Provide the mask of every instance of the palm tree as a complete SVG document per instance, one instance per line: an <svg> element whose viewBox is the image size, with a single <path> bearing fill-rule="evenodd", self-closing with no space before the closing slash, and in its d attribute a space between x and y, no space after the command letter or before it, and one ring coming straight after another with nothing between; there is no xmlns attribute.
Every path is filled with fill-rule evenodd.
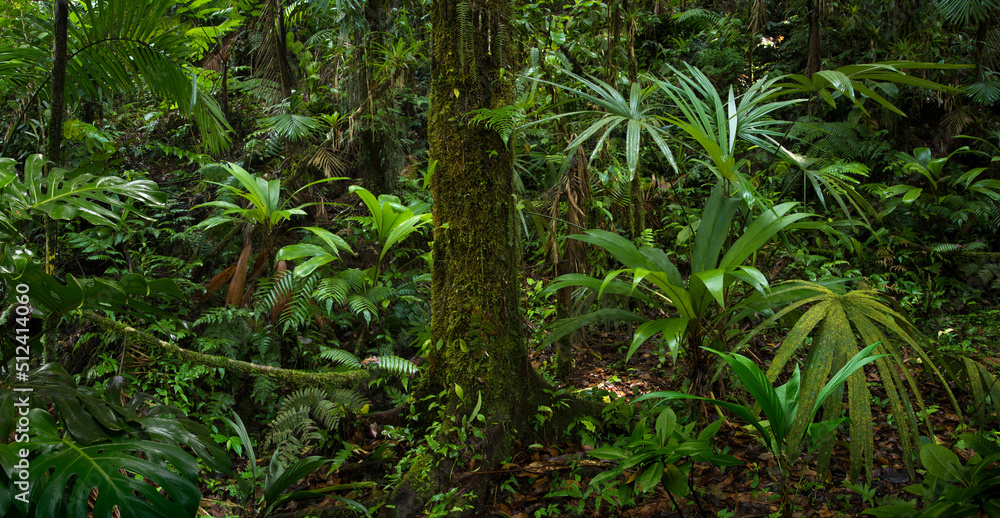
<svg viewBox="0 0 1000 518"><path fill-rule="evenodd" d="M626 131L625 151L629 177L632 182L630 221L630 229L633 237L638 236L643 227L640 191L635 188L639 167L639 153L643 136L648 136L673 167L677 169L673 155L665 140L666 133L657 114L660 107L649 99L655 91L655 84L643 88L638 81L631 83L628 100L614 87L596 78L585 79L568 71L563 71L569 76L584 84L590 92L543 80L537 80L558 87L601 109L597 110L585 110L555 115L529 124L524 127L566 116L597 114L601 116L568 144L567 151L576 149L596 134L601 134L589 158L592 162L613 130L624 124Z"/></svg>
<svg viewBox="0 0 1000 518"><path fill-rule="evenodd" d="M56 55L61 53L62 26L59 22L65 17L73 21L65 25L65 88L57 88L61 66L58 59L50 70L52 54L35 46L37 42L13 41L0 45L0 85L6 91L17 89L34 97L45 96L45 85L56 86L50 100L54 117L63 112L59 95L66 94L65 102L76 102L85 99L97 99L110 92L122 94L133 93L138 83L157 96L176 104L179 110L193 117L209 150L217 152L228 147L230 128L215 100L197 82L197 72L184 66L197 50L180 25L169 23L171 10L177 0L86 0L71 3L58 0L54 14L55 30L45 28L43 19L37 33L45 35L40 43L53 45ZM60 130L49 128L50 138L58 142ZM50 159L59 158L50 150ZM54 118L50 123L59 125L59 120Z"/></svg>
<svg viewBox="0 0 1000 518"><path fill-rule="evenodd" d="M937 0L935 4L942 16L950 23L976 27L975 38L976 51L975 56L976 80L981 81L985 80L984 71L984 64L986 60L986 40L996 41L1000 36L1000 31L995 22L995 18L1000 12L1000 0Z"/></svg>

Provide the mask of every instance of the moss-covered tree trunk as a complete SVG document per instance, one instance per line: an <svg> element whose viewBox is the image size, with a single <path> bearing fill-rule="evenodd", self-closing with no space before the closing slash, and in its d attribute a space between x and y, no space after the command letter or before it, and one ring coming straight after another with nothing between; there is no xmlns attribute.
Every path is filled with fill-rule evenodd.
<svg viewBox="0 0 1000 518"><path fill-rule="evenodd" d="M434 350L426 377L429 385L448 392L450 406L460 413L470 411L481 393L482 411L490 425L515 426L523 417L530 392L531 369L528 362L519 307L520 287L518 280L520 259L516 239L512 154L495 130L468 123L472 109L501 107L513 101L513 76L504 65L509 2L486 0L435 0L432 5L433 47L429 134L431 158L438 161L431 186L434 202L434 232L431 311L431 335L438 347Z"/></svg>
<svg viewBox="0 0 1000 518"><path fill-rule="evenodd" d="M51 73L51 93L50 116L47 129L48 139L46 152L47 158L56 164L61 165L61 150L63 115L65 107L64 95L67 64L68 4L67 0L55 0L53 12L54 33L53 44L53 65Z"/></svg>
<svg viewBox="0 0 1000 518"><path fill-rule="evenodd" d="M510 2L493 0L432 0L432 70L429 125L430 157L438 162L432 180L434 231L431 309L431 333L434 346L421 391L445 396L438 401L445 410L438 440L455 443L463 418L469 416L480 398L483 420L472 423L482 431L480 438L466 427L467 439L458 460L439 458L429 454L415 461L389 501L400 516L416 515L429 496L458 481L435 479L434 474L462 473L475 454L477 463L494 466L511 454L513 438L525 429L525 419L536 411L531 403L537 379L529 363L518 305L520 297L519 258L513 201L513 156L496 131L470 121L470 111L482 108L496 108L512 102L514 76L507 67ZM463 485L465 494L488 492L488 477L479 475Z"/></svg>

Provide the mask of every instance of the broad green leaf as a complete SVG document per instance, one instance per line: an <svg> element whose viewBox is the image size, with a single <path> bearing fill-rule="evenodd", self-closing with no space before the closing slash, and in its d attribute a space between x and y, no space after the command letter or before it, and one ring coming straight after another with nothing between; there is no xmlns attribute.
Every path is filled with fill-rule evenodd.
<svg viewBox="0 0 1000 518"><path fill-rule="evenodd" d="M639 493L643 493L652 490L655 486L659 484L660 480L664 473L664 464L661 462L655 462L644 471L636 480L636 487Z"/></svg>
<svg viewBox="0 0 1000 518"><path fill-rule="evenodd" d="M682 497L687 495L689 491L686 475L674 464L668 464L664 469L662 480L665 489L673 495Z"/></svg>
<svg viewBox="0 0 1000 518"><path fill-rule="evenodd" d="M948 482L965 482L965 479L962 466L956 454L946 447L936 444L924 444L920 450L920 458L923 465L928 473Z"/></svg>
<svg viewBox="0 0 1000 518"><path fill-rule="evenodd" d="M597 448L588 452L588 455L599 459L610 460L623 460L628 458L632 455L628 451L617 447L607 446L605 447Z"/></svg>
<svg viewBox="0 0 1000 518"><path fill-rule="evenodd" d="M89 174L76 174L63 168L51 168L46 175L44 168L47 162L40 154L29 156L24 165L24 181L20 182L13 178L15 163L11 158L0 158L0 171L4 172L3 200L7 206L3 217L22 219L43 213L55 219L71 220L79 217L95 225L118 226L123 218L122 212L135 212L137 208L132 204L137 202L154 207L162 207L167 195L160 191L154 182L147 180L128 180L115 176L96 176Z"/></svg>
<svg viewBox="0 0 1000 518"><path fill-rule="evenodd" d="M922 193L922 188L914 188L910 187L907 191L905 195L903 196L902 201L905 204L909 204L913 202L919 198Z"/></svg>
<svg viewBox="0 0 1000 518"><path fill-rule="evenodd" d="M605 308L588 313L584 315L558 320L552 325L551 332L546 338L543 343L547 345L556 341L587 325L608 320L622 320L634 322L646 322L647 319L632 312L615 308Z"/></svg>
<svg viewBox="0 0 1000 518"><path fill-rule="evenodd" d="M689 320L684 318L676 317L678 318L668 318L645 322L638 327L635 334L626 356L626 364L639 346L658 333L662 333L668 350L670 351L674 362L676 363L680 343Z"/></svg>
<svg viewBox="0 0 1000 518"><path fill-rule="evenodd" d="M676 415L671 408L666 408L658 415L656 422L656 431L661 445L667 444L676 426L677 420Z"/></svg>
<svg viewBox="0 0 1000 518"><path fill-rule="evenodd" d="M30 443L33 448L42 448L48 451L33 461L31 481L34 487L32 497L37 503L37 515L42 516L88 516L89 498L93 489L97 488L97 497L93 504L93 516L111 516L112 508L117 507L122 517L157 517L170 518L195 515L201 495L197 485L198 464L192 456L179 447L146 440L135 440L124 442L103 442L87 446L74 443L58 435L56 425L52 417L42 410L34 409L30 413L32 431L37 434ZM139 476L138 479L121 473L120 469ZM58 511L65 506L65 513Z"/></svg>

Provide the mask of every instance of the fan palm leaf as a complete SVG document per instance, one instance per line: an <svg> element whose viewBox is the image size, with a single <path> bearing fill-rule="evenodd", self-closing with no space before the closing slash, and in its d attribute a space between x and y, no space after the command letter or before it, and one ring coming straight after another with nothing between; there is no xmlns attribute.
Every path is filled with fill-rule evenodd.
<svg viewBox="0 0 1000 518"><path fill-rule="evenodd" d="M197 73L186 71L184 66L193 56L197 49L181 25L165 23L176 0L138 0L131 2L108 0L84 0L70 3L71 12L68 30L67 101L75 102L85 98L97 98L102 92L133 93L138 82L154 94L175 104L181 111L195 119L203 140L211 151L216 152L228 147L230 128L218 104L198 83ZM50 73L51 54L49 50L12 42L0 46L0 75L8 85L37 85L39 95L46 95L44 86ZM40 29L52 31L43 25Z"/></svg>
<svg viewBox="0 0 1000 518"><path fill-rule="evenodd" d="M655 79L657 84L671 100L681 115L667 115L666 120L680 128L698 143L711 160L709 167L718 177L734 182L738 181L738 173L744 162L736 162L736 143L740 140L773 152L780 148L774 137L782 135L778 127L789 122L771 117L775 112L802 101L798 99L774 101L773 97L779 91L775 85L777 79L763 79L755 83L737 99L733 87L729 88L725 102L711 81L698 68L687 65L688 75L672 67L678 80L676 84Z"/></svg>
<svg viewBox="0 0 1000 518"><path fill-rule="evenodd" d="M643 135L648 135L659 150L676 170L676 165L673 154L664 139L665 131L654 112L661 108L649 100L655 89L655 84L644 88L637 82L632 83L629 90L628 99L614 87L605 82L593 77L586 79L563 69L563 72L587 87L587 91L540 79L535 80L563 89L598 109L572 112L550 116L522 127L525 127L562 117L596 113L601 114L600 118L585 129L566 148L575 149L598 133L601 135L589 159L592 163L613 130L624 123L626 128L626 160L631 179L638 167L639 152Z"/></svg>

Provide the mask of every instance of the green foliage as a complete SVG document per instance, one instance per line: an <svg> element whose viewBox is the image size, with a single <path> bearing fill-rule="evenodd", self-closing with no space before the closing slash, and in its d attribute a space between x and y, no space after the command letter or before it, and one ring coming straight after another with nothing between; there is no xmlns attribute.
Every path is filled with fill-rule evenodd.
<svg viewBox="0 0 1000 518"><path fill-rule="evenodd" d="M417 366L408 360L389 354L381 354L360 360L349 352L339 349L330 349L326 348L320 353L321 357L329 360L336 364L352 368L361 368L372 372L376 384L381 380L392 378L399 380L405 388L408 384L408 378L417 372Z"/></svg>
<svg viewBox="0 0 1000 518"><path fill-rule="evenodd" d="M614 129L624 124L626 130L625 155L630 179L634 176L638 167L642 135L648 135L662 154L676 170L674 157L664 138L666 132L653 111L660 108L649 99L655 90L654 86L642 87L638 82L631 84L628 101L616 88L596 78L585 79L571 72L563 70L566 74L585 85L592 94L564 85L543 80L537 80L564 90L596 107L600 107L604 111L590 110L573 112L551 116L529 124L524 127L568 116L574 116L584 114L601 114L600 118L583 131L567 145L567 150L574 150L599 132L602 132L589 158L592 163L608 137Z"/></svg>
<svg viewBox="0 0 1000 518"><path fill-rule="evenodd" d="M68 31L68 54L66 96L68 103L102 99L110 93L131 94L140 84L158 97L172 103L186 116L192 116L197 123L203 140L214 153L228 148L230 141L230 128L218 104L208 92L200 86L197 71L184 66L194 54L196 47L172 14L177 0L138 0L130 3L107 0L85 0L80 2L69 2L71 13ZM29 27L45 31L41 42L10 41L0 46L0 86L6 93L13 85L43 86L50 74L51 58L51 20L29 18ZM23 38L35 31L25 31L16 35ZM51 88L38 88L45 96Z"/></svg>
<svg viewBox="0 0 1000 518"><path fill-rule="evenodd" d="M471 119L471 123L480 123L500 134L501 138L505 144L509 143L510 138L518 127L524 120L526 116L523 107L512 105L506 105L493 109L482 108L469 112L475 115Z"/></svg>
<svg viewBox="0 0 1000 518"><path fill-rule="evenodd" d="M281 190L281 183L279 179L268 180L252 175L237 164L230 163L225 166L242 187L242 189L229 185L212 182L224 190L249 201L251 206L246 208L228 201L216 200L199 205L194 208L209 206L225 209L222 215L211 217L198 224L195 228L211 228L218 225L243 221L252 225L262 234L268 247L273 239L273 233L278 225L296 215L305 215L304 208L315 204L309 203L289 208L290 203L298 193L311 186L324 182L341 180L345 178L328 178L309 183L296 191L289 197L282 199Z"/></svg>
<svg viewBox="0 0 1000 518"><path fill-rule="evenodd" d="M327 390L317 387L302 388L285 397L279 405L278 412L269 425L270 429L264 440L264 448L274 447L280 462L286 465L291 464L296 457L315 448L324 449L332 442L330 434L338 429L339 422L350 413L357 413L367 409L368 404L364 398L355 391L346 389Z"/></svg>
<svg viewBox="0 0 1000 518"><path fill-rule="evenodd" d="M297 277L308 277L317 269L339 259L341 251L353 252L349 244L336 234L318 227L304 227L303 230L309 231L319 240L319 244L301 243L284 247L277 252L276 261L293 261L308 257L307 261L297 264L293 272ZM283 293L288 292L287 288L277 292ZM291 279L285 282L290 283Z"/></svg>
<svg viewBox="0 0 1000 518"><path fill-rule="evenodd" d="M222 418L235 431L242 442L248 462L247 466L248 476L238 479L245 506L252 503L257 504L259 518L266 518L271 516L284 505L295 500L323 496L325 491L332 491L340 486L329 486L321 490L306 490L286 492L302 478L329 464L331 460L316 456L292 460L286 467L279 459L278 451L274 452L267 467L259 466L248 432L240 417L234 411L232 420ZM366 516L371 516L365 507L355 501L334 495L329 495L333 498L345 503L353 510ZM261 497L256 497L260 488Z"/></svg>
<svg viewBox="0 0 1000 518"><path fill-rule="evenodd" d="M769 284L763 274L754 267L742 265L750 256L760 251L777 233L809 215L804 213L789 213L796 203L785 203L765 211L750 222L739 238L726 247L740 203L739 199L726 197L721 181L712 192L695 236L691 254L691 274L685 283L678 269L663 250L656 248L639 248L621 236L602 230L592 230L569 237L584 241L606 250L626 268L609 272L603 280L579 274L571 274L557 277L546 291L559 289L567 286L581 286L597 292L599 296L605 293L634 297L645 303L675 310L680 315L651 320L637 313L618 309L605 309L557 322L545 343L551 343L579 328L600 319L611 318L640 322L626 357L630 358L640 345L656 334L661 333L675 362L680 349L681 339L686 336L688 341L687 353L694 359L703 340L724 338L715 327L727 325L725 318L734 298L743 294L732 288L739 282L763 292ZM624 272L633 276L631 286L615 279ZM649 292L637 288L644 282L651 287Z"/></svg>
<svg viewBox="0 0 1000 518"><path fill-rule="evenodd" d="M146 298L151 296L165 300L183 300L184 296L173 279L150 279L138 274L127 274L117 281L93 277L81 280L67 273L65 284L45 272L32 256L21 250L11 254L9 249L0 249L6 255L0 256L0 285L12 286L19 283L25 283L31 286L31 301L50 316L59 316L73 310L82 309L111 311L145 320L154 320L158 317L177 318L177 314ZM7 293L12 299L15 295L12 290Z"/></svg>
<svg viewBox="0 0 1000 518"><path fill-rule="evenodd" d="M30 508L12 500L10 479L15 458L13 446L0 443L0 479L6 479L0 486L0 512L6 516L82 516L87 514L92 490L97 489L97 499L93 503L95 516L109 516L116 507L122 516L149 517L195 516L201 496L197 483L199 467L195 457L180 447L185 445L214 470L228 470L229 458L217 447L204 425L187 419L176 408L160 405L145 394L137 393L127 403L122 392L124 381L120 376L108 384L103 397L90 388L78 386L59 364L48 364L30 373L27 385L33 389L32 401L52 401L58 422L45 410L36 408L29 411L28 448L32 453L30 479ZM0 432L6 438L15 427L14 392L4 391L0 398Z"/></svg>
<svg viewBox="0 0 1000 518"><path fill-rule="evenodd" d="M975 454L964 466L956 454L946 447L934 443L922 444L920 451L920 460L926 470L926 474L922 483L908 486L906 490L921 497L923 501L923 508L917 511L912 504L895 504L867 510L862 513L884 518L929 517L954 518L972 516L1000 516L1000 469L997 465L1000 460L1000 446L982 435L967 433L960 436L961 441L974 450Z"/></svg>
<svg viewBox="0 0 1000 518"><path fill-rule="evenodd" d="M901 116L906 114L882 95L896 92L895 84L901 84L939 91L948 91L952 88L924 79L906 74L902 70L947 69L967 68L967 65L958 65L901 61L890 61L878 63L850 65L831 70L822 70L809 77L803 75L791 74L780 78L786 81L775 85L780 90L780 95L807 95L811 98L819 95L830 107L836 107L836 94L851 101L857 108L869 114L863 103L865 98L871 99L884 108ZM878 93L876 89L881 90L882 94Z"/></svg>
<svg viewBox="0 0 1000 518"><path fill-rule="evenodd" d="M201 329L198 342L202 352L233 358L241 358L260 365L279 366L281 359L281 338L253 308L243 308L223 307L206 311L194 324L195 329ZM278 386L274 379L266 376L255 376L251 397L263 406L268 403L276 402Z"/></svg>
<svg viewBox="0 0 1000 518"><path fill-rule="evenodd" d="M365 204L371 214L370 218L363 219L377 235L377 241L381 245L381 249L378 260L371 275L372 281L377 282L382 269L382 263L389 249L403 241L414 232L431 223L433 215L423 212L428 209L428 204L416 203L404 207L396 196L382 194L376 199L372 193L360 186L351 186L350 191L357 194Z"/></svg>
<svg viewBox="0 0 1000 518"><path fill-rule="evenodd" d="M13 239L20 234L16 225L19 221L43 215L61 220L83 219L94 225L117 226L123 221L123 214L136 213L135 202L161 208L166 200L166 194L160 191L154 182L146 180L129 180L116 176L96 176L86 173L77 173L61 168L55 168L45 171L47 162L39 153L29 157L24 164L24 181L19 180L15 167L17 162L9 158L0 158L0 190L3 194L3 203L0 207L0 230L7 239Z"/></svg>
<svg viewBox="0 0 1000 518"><path fill-rule="evenodd" d="M721 426L722 420L714 422L695 434L696 423L679 424L674 410L667 408L659 413L652 427L645 416L637 423L630 438L623 438L620 445L602 447L590 451L588 455L599 459L619 461L617 466L592 477L590 485L599 487L610 483L627 471L634 471L635 475L616 490L620 500L630 500L633 496L648 493L662 483L664 489L672 495L682 497L688 494L687 476L694 462L708 462L721 466L733 466L742 464L741 460L731 456L717 453L710 442ZM608 488L604 488L601 493L608 493Z"/></svg>
<svg viewBox="0 0 1000 518"><path fill-rule="evenodd" d="M719 178L748 187L746 181L741 179L740 170L749 164L745 159L737 160L737 155L742 149L737 147L738 139L774 153L778 151L780 146L775 138L782 135L776 128L788 122L771 117L777 112L802 101L798 100L772 101L779 91L775 79L762 79L754 83L741 95L738 104L733 88L729 87L727 100L723 101L716 88L706 76L697 68L687 65L689 76L671 67L679 81L677 85L664 81L655 80L660 89L666 93L683 116L667 115L666 119L680 128L698 143L701 149L710 158L711 163L699 161L705 165Z"/></svg>
<svg viewBox="0 0 1000 518"><path fill-rule="evenodd" d="M908 384L922 412L924 408L917 383L899 352L897 344L906 344L920 357L924 365L943 378L920 344L919 335L910 322L872 290L854 290L843 294L823 285L801 281L791 281L770 293L771 305L788 304L746 335L742 344L786 315L806 309L787 333L767 372L767 379L774 381L797 352L806 347L807 339L812 337L806 362L800 405L811 408L818 400L829 373L847 364L858 352L858 335L864 343L879 344L875 352L879 354L875 363L890 401L908 468L912 470L912 458L918 444L917 417L907 394ZM852 440L850 475L857 479L863 464L867 475L871 477L873 449L873 425L870 404L871 396L862 371L856 371L847 380ZM794 421L787 450L794 456L800 451L803 433L809 425L810 417L801 413ZM824 410L824 417L842 416L843 410L836 395ZM820 450L819 467L826 470L832 445L828 440ZM954 405L954 396L948 391Z"/></svg>
<svg viewBox="0 0 1000 518"><path fill-rule="evenodd" d="M677 399L696 399L710 402L732 412L751 425L762 435L765 445L778 459L783 478L789 476L791 466L796 463L797 455L788 449L789 444L803 440L807 432L816 444L826 440L846 418L828 418L818 423L812 422L827 399L833 394L842 392L841 386L853 374L868 364L886 355L870 355L878 344L872 344L858 352L825 383L811 404L811 410L799 416L799 405L806 406L801 390L801 379L798 366L786 383L776 388L760 368L751 360L739 354L731 354L707 349L723 358L752 397L757 407L761 409L766 417L766 421L759 421L749 407L733 403L675 392L653 392L637 398L634 402L654 398ZM804 420L806 427L795 426Z"/></svg>

